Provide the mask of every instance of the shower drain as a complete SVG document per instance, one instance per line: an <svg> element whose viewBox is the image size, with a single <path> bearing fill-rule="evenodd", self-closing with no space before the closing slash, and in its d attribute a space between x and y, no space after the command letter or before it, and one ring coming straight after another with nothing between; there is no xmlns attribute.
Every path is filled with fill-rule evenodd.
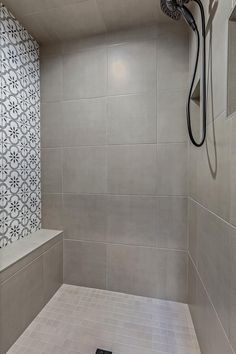
<svg viewBox="0 0 236 354"><path fill-rule="evenodd" d="M96 354L112 354L112 352L102 349L97 349Z"/></svg>

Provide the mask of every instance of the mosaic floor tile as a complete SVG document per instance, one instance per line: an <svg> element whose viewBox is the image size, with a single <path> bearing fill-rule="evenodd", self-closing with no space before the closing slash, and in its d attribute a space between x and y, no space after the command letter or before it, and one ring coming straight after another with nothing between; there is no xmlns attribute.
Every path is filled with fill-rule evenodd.
<svg viewBox="0 0 236 354"><path fill-rule="evenodd" d="M189 310L187 305L173 302L130 295L101 290L68 285L63 285L35 319L8 352L8 354L37 354L95 354L99 347L115 354L200 354L198 343Z"/></svg>

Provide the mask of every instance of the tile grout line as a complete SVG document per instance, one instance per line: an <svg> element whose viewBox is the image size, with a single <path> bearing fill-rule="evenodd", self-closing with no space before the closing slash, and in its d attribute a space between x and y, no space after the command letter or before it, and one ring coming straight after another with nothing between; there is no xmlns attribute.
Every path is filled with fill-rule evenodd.
<svg viewBox="0 0 236 354"><path fill-rule="evenodd" d="M229 338L219 317L218 312L217 312L215 307L213 303L210 295L209 294L203 281L197 267L196 268L195 262L194 262L190 253L189 251L188 254L188 255L193 265L199 279L205 292L207 296L208 300L210 303L217 318L224 335L229 345L232 352L232 353L236 353L235 352L233 348Z"/></svg>
<svg viewBox="0 0 236 354"><path fill-rule="evenodd" d="M130 247L145 248L163 251L177 252L181 253L188 254L188 250L186 249L182 249L168 248L152 246L134 244L118 243L107 242L103 241L87 240L79 239L75 239L64 237L64 241L74 242L87 243L102 244L108 246L125 246Z"/></svg>

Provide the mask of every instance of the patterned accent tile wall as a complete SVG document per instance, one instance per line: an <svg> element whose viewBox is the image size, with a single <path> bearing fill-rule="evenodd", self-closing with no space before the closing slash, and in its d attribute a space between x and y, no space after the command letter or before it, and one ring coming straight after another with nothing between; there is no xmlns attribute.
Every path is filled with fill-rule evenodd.
<svg viewBox="0 0 236 354"><path fill-rule="evenodd" d="M0 248L16 240L27 235L40 228L41 212L40 161L40 98L39 47L37 43L4 6L0 6L0 121Z"/></svg>

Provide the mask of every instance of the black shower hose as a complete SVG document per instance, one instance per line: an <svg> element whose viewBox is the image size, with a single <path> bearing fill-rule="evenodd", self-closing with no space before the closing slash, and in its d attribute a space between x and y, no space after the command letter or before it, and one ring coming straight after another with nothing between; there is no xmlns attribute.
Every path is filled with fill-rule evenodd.
<svg viewBox="0 0 236 354"><path fill-rule="evenodd" d="M201 147L204 143L206 138L207 114L206 109L206 39L205 18L204 9L202 4L200 0L192 0L197 3L200 9L201 14L202 32L202 44L203 42L202 51L202 76L203 80L202 91L202 134L201 141L198 143L194 137L192 130L191 117L190 107L194 84L196 76L199 59L200 49L200 35L197 26L195 31L197 38L197 50L195 63L194 70L187 102L187 123L189 135L191 141L193 145L197 147Z"/></svg>

